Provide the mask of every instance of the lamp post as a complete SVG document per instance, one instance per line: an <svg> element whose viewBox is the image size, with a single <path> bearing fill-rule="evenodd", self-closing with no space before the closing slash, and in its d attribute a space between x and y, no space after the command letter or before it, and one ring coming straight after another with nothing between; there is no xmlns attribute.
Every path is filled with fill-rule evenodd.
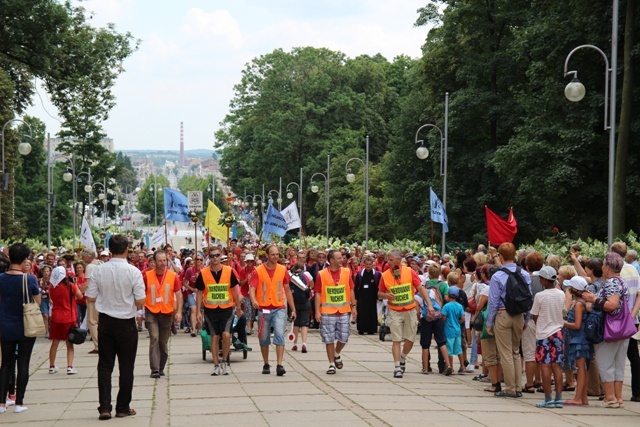
<svg viewBox="0 0 640 427"><path fill-rule="evenodd" d="M102 201L103 205L103 228L107 229L106 228L106 224L107 202L107 197L106 192L107 194L106 183L106 177L103 183L97 182L93 184L90 189L88 185L85 187L85 191L89 192L93 191L93 187L101 187L102 193L98 193L98 199Z"/></svg>
<svg viewBox="0 0 640 427"><path fill-rule="evenodd" d="M2 179L2 188L0 192L0 242L1 240L1 206L2 192L7 190L9 185L9 174L6 170L5 165L5 130L7 126L11 123L16 122L20 122L27 126L29 133L29 138L33 138L32 130L29 124L24 121L20 119L11 119L4 124L2 128L2 169L1 173ZM18 152L24 156L28 155L31 151L31 145L27 142L21 142L18 146Z"/></svg>
<svg viewBox="0 0 640 427"><path fill-rule="evenodd" d="M327 168L326 175L322 173L318 172L312 175L310 182L311 184L311 189L313 193L317 193L319 190L318 186L314 182L314 176L318 175L323 177L325 181L325 193L326 215L326 243L327 249L329 246L329 204L330 180L329 182L330 174L330 155L327 155Z"/></svg>
<svg viewBox="0 0 640 427"><path fill-rule="evenodd" d="M369 221L369 136L367 133L366 138L366 154L365 161L359 158L351 158L346 162L345 169L347 173L346 178L349 183L355 182L355 176L352 172L351 174L351 170L348 166L351 161L359 161L363 165L364 173L364 181L365 207L365 250L368 249Z"/></svg>
<svg viewBox="0 0 640 427"><path fill-rule="evenodd" d="M448 114L449 95L448 91L445 95L445 118L444 133L438 126L431 124L422 125L416 132L415 139L415 144L420 144L416 151L416 155L421 161L429 157L429 150L424 145L424 141L418 139L420 131L425 128L432 128L438 130L441 136L440 145L441 152L440 161L440 175L443 176L443 196L442 200L443 208L446 214L447 189L448 139ZM442 253L446 252L446 235L443 223L442 240Z"/></svg>
<svg viewBox="0 0 640 427"><path fill-rule="evenodd" d="M565 95L567 99L573 102L578 102L584 98L586 91L584 85L577 79L577 71L568 71L568 64L571 57L576 51L586 48L596 50L603 58L605 62L605 90L604 113L604 130L609 132L609 152L608 191L607 214L607 239L609 248L613 242L613 222L614 188L615 144L616 105L617 67L618 35L618 0L613 0L613 7L612 18L611 67L605 53L599 48L593 45L581 45L573 49L568 55L565 60L564 69L564 76L572 75L574 79L565 87Z"/></svg>
<svg viewBox="0 0 640 427"><path fill-rule="evenodd" d="M263 211L264 205L264 201L263 196L254 193L253 196L253 205L254 209L255 209L259 207L260 208L256 211L260 213L258 221L262 229L262 224L264 212ZM256 202L256 198L260 198L260 203ZM257 233L260 230L256 230Z"/></svg>
<svg viewBox="0 0 640 427"><path fill-rule="evenodd" d="M154 177L154 183L149 186L150 190L154 195L154 226L157 227L157 198L158 192L162 190L162 188L158 188L157 180L157 176L155 174Z"/></svg>
<svg viewBox="0 0 640 427"><path fill-rule="evenodd" d="M273 192L277 194L276 202L281 206L282 201L281 194L279 191L274 189L275 190L270 190L267 194L269 201L270 204L273 204L273 199L271 195L272 191Z"/></svg>
<svg viewBox="0 0 640 427"><path fill-rule="evenodd" d="M304 169L300 168L300 179L299 183L293 182L288 183L286 187L287 195L288 200L293 198L293 193L289 191L289 185L293 185L297 186L298 190L298 204L300 224L299 233L299 248L301 248L302 242L302 194L303 174L303 170Z"/></svg>
<svg viewBox="0 0 640 427"><path fill-rule="evenodd" d="M76 176L76 169L75 156L60 155L58 157L67 159L69 161L71 172L68 171L64 172L62 177L65 182L72 182L72 196L73 206L72 210L73 226L73 247L75 251L77 221L76 216L77 195Z"/></svg>

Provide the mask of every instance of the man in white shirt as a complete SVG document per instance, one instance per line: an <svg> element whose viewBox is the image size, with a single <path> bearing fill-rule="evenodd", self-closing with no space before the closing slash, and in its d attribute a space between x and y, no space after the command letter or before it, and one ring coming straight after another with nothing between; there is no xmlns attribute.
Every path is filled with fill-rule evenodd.
<svg viewBox="0 0 640 427"><path fill-rule="evenodd" d="M132 396L135 363L138 341L138 335L135 318L137 309L143 308L146 298L145 287L141 272L127 262L128 242L126 236L117 234L110 237L109 246L113 256L111 260L93 269L90 283L85 295L88 302L94 302L99 315L98 328L100 339L98 369L99 407L99 420L107 420L111 418L111 378L117 355L120 374L119 389L116 404L116 417L123 417L135 415L136 411L130 407Z"/></svg>

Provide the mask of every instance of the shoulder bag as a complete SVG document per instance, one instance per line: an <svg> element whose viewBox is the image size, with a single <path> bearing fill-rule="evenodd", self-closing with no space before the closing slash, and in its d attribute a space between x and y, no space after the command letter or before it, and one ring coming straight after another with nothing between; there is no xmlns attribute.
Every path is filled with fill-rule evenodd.
<svg viewBox="0 0 640 427"><path fill-rule="evenodd" d="M629 310L627 298L621 298L622 306L616 314L606 313L605 311L604 320L604 342L613 342L628 339L636 333L637 329Z"/></svg>
<svg viewBox="0 0 640 427"><path fill-rule="evenodd" d="M78 327L74 327L69 330L67 340L73 344L82 344L85 342L87 334L87 329L83 329ZM73 291L72 286L73 285L69 284L70 292L70 304L75 304L73 297Z"/></svg>
<svg viewBox="0 0 640 427"><path fill-rule="evenodd" d="M30 338L39 336L45 333L44 321L38 305L32 295L30 295L28 291L27 274L23 274L22 284L23 290L23 318L24 336Z"/></svg>

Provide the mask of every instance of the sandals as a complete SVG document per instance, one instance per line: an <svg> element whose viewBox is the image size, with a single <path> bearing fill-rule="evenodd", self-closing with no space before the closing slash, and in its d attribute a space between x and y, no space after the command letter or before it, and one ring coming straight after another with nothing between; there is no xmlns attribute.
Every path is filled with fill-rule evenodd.
<svg viewBox="0 0 640 427"><path fill-rule="evenodd" d="M494 383L496 384L492 384L491 386L484 389L485 392L494 393L501 392L501 384L499 383Z"/></svg>
<svg viewBox="0 0 640 427"><path fill-rule="evenodd" d="M341 356L338 356L334 357L334 363L336 368L338 369L342 369L343 367L343 363L341 359Z"/></svg>
<svg viewBox="0 0 640 427"><path fill-rule="evenodd" d="M525 384L524 388L522 390L523 393L534 393L536 392L536 388L535 385L529 385Z"/></svg>
<svg viewBox="0 0 640 427"><path fill-rule="evenodd" d="M116 417L119 418L130 416L133 416L137 414L135 410L131 408L124 412L116 412Z"/></svg>
<svg viewBox="0 0 640 427"><path fill-rule="evenodd" d="M422 369L421 373L425 375L429 374L429 369L427 368L422 368Z"/></svg>
<svg viewBox="0 0 640 427"><path fill-rule="evenodd" d="M535 404L536 407L543 408L556 408L556 401L550 400L552 401L544 401L544 400Z"/></svg>
<svg viewBox="0 0 640 427"><path fill-rule="evenodd" d="M562 390L565 391L575 391L575 386L570 386L566 384L563 384Z"/></svg>
<svg viewBox="0 0 640 427"><path fill-rule="evenodd" d="M472 378L472 380L477 381L481 381L482 379L487 377L489 375L479 374Z"/></svg>
<svg viewBox="0 0 640 427"><path fill-rule="evenodd" d="M333 375L336 374L336 366L332 365L330 365L329 369L325 372L329 375Z"/></svg>

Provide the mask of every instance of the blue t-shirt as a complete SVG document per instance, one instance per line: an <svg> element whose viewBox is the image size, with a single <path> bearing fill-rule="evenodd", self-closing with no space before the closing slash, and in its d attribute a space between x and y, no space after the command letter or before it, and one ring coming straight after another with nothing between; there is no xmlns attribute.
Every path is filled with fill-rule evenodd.
<svg viewBox="0 0 640 427"><path fill-rule="evenodd" d="M455 338L461 334L460 321L460 317L464 315L464 310L461 304L455 301L450 301L445 304L441 311L442 315L446 316L445 325L444 329L446 338Z"/></svg>
<svg viewBox="0 0 640 427"><path fill-rule="evenodd" d="M13 275L2 273L0 276L0 339L8 341L20 341L25 339L24 333L23 316L23 294L22 275ZM28 290L31 295L38 295L40 292L35 276L29 274L27 280L28 286Z"/></svg>

